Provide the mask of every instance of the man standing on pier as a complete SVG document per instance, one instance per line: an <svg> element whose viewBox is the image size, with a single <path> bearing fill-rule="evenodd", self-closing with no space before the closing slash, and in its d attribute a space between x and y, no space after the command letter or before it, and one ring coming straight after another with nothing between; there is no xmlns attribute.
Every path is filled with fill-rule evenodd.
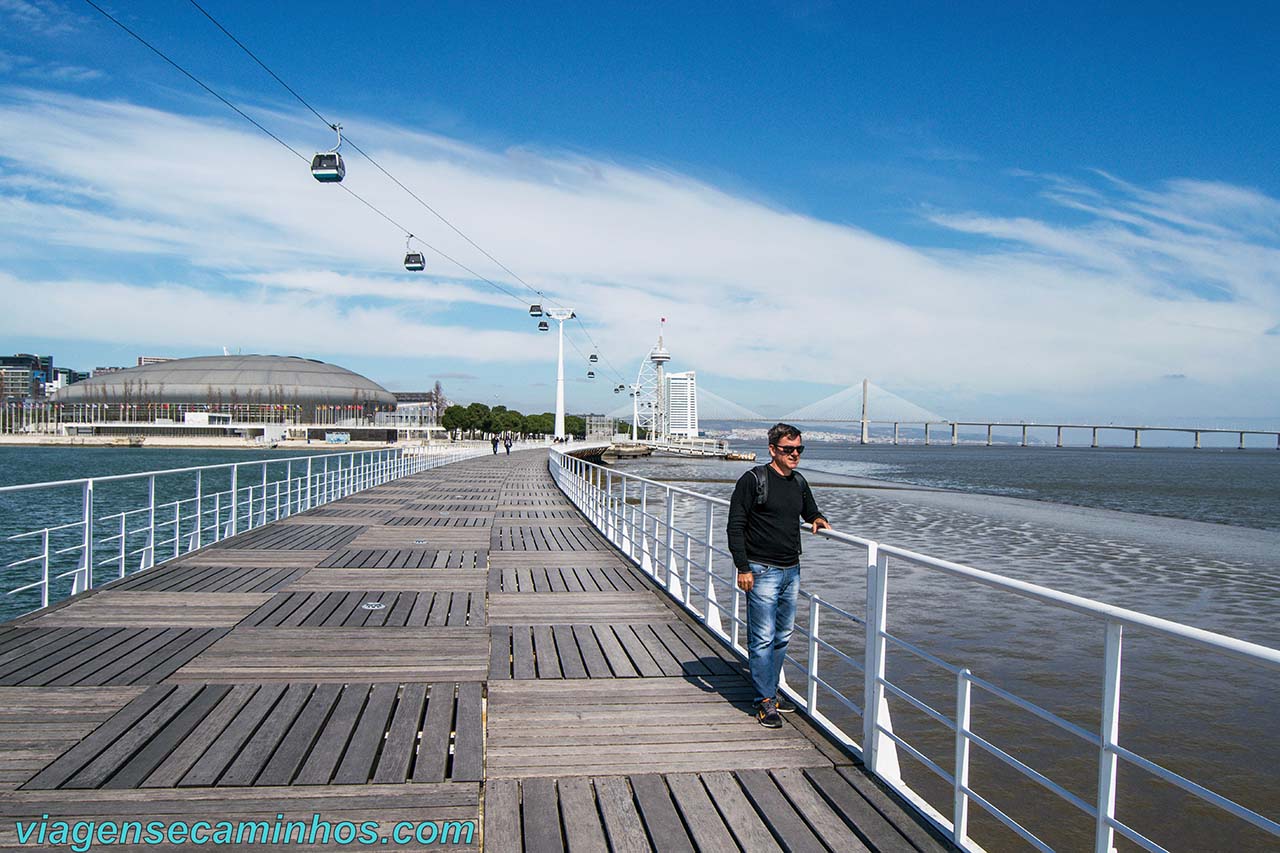
<svg viewBox="0 0 1280 853"><path fill-rule="evenodd" d="M727 543L737 569L737 586L747 593L748 658L758 722L766 728L781 728L780 712L795 711L795 706L777 691L788 642L793 629L799 582L801 546L798 518L811 525L813 532L831 527L819 510L806 479L796 471L804 448L798 428L779 422L768 433L770 463L753 468L738 479L730 504L727 526Z"/></svg>

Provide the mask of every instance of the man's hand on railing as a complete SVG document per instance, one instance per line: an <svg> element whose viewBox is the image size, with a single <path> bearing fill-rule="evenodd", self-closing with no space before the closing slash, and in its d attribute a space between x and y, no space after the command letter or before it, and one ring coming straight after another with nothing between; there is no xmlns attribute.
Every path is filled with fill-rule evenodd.
<svg viewBox="0 0 1280 853"><path fill-rule="evenodd" d="M831 529L831 526L825 518L819 517L812 522L812 531L815 535L819 529Z"/></svg>

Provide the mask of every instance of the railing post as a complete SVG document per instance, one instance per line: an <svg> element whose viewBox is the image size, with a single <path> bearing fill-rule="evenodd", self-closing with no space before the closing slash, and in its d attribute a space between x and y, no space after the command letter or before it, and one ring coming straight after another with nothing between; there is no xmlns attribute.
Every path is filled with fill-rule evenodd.
<svg viewBox="0 0 1280 853"><path fill-rule="evenodd" d="M49 547L49 531L46 527L42 532L42 578L41 609L46 608L49 604L49 578L50 570Z"/></svg>
<svg viewBox="0 0 1280 853"><path fill-rule="evenodd" d="M220 541L222 537L221 516L220 506L221 504L221 492L215 492L215 512L214 535L214 543Z"/></svg>
<svg viewBox="0 0 1280 853"><path fill-rule="evenodd" d="M148 536L146 550L140 564L140 569L150 568L155 562L155 478L153 474L148 479Z"/></svg>
<svg viewBox="0 0 1280 853"><path fill-rule="evenodd" d="M810 715L814 714L816 708L818 680L818 640L820 613L820 598L815 594L810 597L809 608L809 637L806 673L806 710Z"/></svg>
<svg viewBox="0 0 1280 853"><path fill-rule="evenodd" d="M268 473L268 463L264 462L262 466L261 491L260 526L267 524L267 495Z"/></svg>
<svg viewBox="0 0 1280 853"><path fill-rule="evenodd" d="M1095 838L1095 853L1111 853L1114 831L1110 823L1114 818L1117 789L1117 756L1113 749L1118 742L1118 732L1120 705L1123 624L1109 620L1106 625L1105 646L1105 665L1100 737L1097 819Z"/></svg>
<svg viewBox="0 0 1280 853"><path fill-rule="evenodd" d="M955 720L956 725L954 781L953 822L953 839L959 848L966 849L968 845L967 829L969 806L968 794L970 761L970 743L968 735L971 724L971 671L965 667L957 675L956 713Z"/></svg>
<svg viewBox="0 0 1280 853"><path fill-rule="evenodd" d="M313 469L313 457L309 456L307 460L306 489L306 509L310 510L312 507Z"/></svg>
<svg viewBox="0 0 1280 853"><path fill-rule="evenodd" d="M127 515L123 510L120 514L119 541L118 564L118 577L125 577L127 570L126 559Z"/></svg>
<svg viewBox="0 0 1280 853"><path fill-rule="evenodd" d="M642 569L652 576L655 572L648 542L648 524L647 501L648 482L642 482L640 505L641 524L640 539L640 564Z"/></svg>
<svg viewBox="0 0 1280 853"><path fill-rule="evenodd" d="M286 492L285 515L287 517L293 514L293 489L292 466L291 460L286 463Z"/></svg>
<svg viewBox="0 0 1280 853"><path fill-rule="evenodd" d="M895 745L881 730L893 730L883 685L885 673L887 607L888 556L880 553L877 543L868 545L867 611L865 648L863 760L868 769L894 784L901 780Z"/></svg>
<svg viewBox="0 0 1280 853"><path fill-rule="evenodd" d="M670 487L666 487L665 494L666 511L665 515L666 535L666 542L664 562L665 574L664 585L672 596L678 599L682 598L679 580L675 573L674 526L674 493Z"/></svg>
<svg viewBox="0 0 1280 853"><path fill-rule="evenodd" d="M196 550L200 549L202 545L203 510L202 499L202 471L196 470L196 501L197 505L196 518L195 545Z"/></svg>
<svg viewBox="0 0 1280 853"><path fill-rule="evenodd" d="M174 501L174 532L173 551L172 558L176 559L180 553L181 515L181 501Z"/></svg>
<svg viewBox="0 0 1280 853"><path fill-rule="evenodd" d="M82 551L84 559L82 576L78 578L79 584L73 584L73 594L92 588L93 560L93 521L94 483L93 479L87 479L84 484L82 492L82 518L83 532Z"/></svg>
<svg viewBox="0 0 1280 853"><path fill-rule="evenodd" d="M329 498L330 481L329 468L329 456L324 457L323 480L323 487L317 501L321 504L327 503Z"/></svg>
<svg viewBox="0 0 1280 853"><path fill-rule="evenodd" d="M237 519L238 509L238 465L233 464L231 472L231 509L230 532L233 537L238 531L238 523Z"/></svg>
<svg viewBox="0 0 1280 853"><path fill-rule="evenodd" d="M705 539L706 543L705 560L705 584L704 588L705 624L716 634L723 637L724 633L714 585L713 564L715 553L713 545L714 527L714 504L706 500Z"/></svg>
<svg viewBox="0 0 1280 853"><path fill-rule="evenodd" d="M615 527L612 510L612 471L606 471L605 512L606 512L604 525L606 538L612 543L614 540L614 535Z"/></svg>

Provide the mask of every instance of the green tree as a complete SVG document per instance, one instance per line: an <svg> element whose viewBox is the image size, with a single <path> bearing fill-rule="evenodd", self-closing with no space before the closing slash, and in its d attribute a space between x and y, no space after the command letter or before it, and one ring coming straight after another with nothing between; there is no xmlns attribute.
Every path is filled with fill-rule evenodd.
<svg viewBox="0 0 1280 853"><path fill-rule="evenodd" d="M565 433L581 438L586 436L586 422L583 417L567 415L565 419Z"/></svg>
<svg viewBox="0 0 1280 853"><path fill-rule="evenodd" d="M523 431L525 418L519 411L508 410L504 407L498 412L499 407L495 407L492 414L492 426L494 431L518 433Z"/></svg>
<svg viewBox="0 0 1280 853"><path fill-rule="evenodd" d="M554 415L551 413L544 413L540 414L532 414L525 416L523 420L522 431L527 434L550 434L554 428Z"/></svg>
<svg viewBox="0 0 1280 853"><path fill-rule="evenodd" d="M490 417L490 409L486 404L478 403L471 403L467 408L470 423L467 429L476 430L491 431L489 423Z"/></svg>
<svg viewBox="0 0 1280 853"><path fill-rule="evenodd" d="M469 411L460 405L451 405L445 409L441 417L441 426L450 431L469 429Z"/></svg>

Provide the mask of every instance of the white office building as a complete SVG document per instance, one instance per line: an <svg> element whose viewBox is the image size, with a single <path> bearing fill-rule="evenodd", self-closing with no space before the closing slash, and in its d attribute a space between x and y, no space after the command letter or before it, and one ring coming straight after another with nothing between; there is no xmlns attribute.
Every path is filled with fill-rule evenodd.
<svg viewBox="0 0 1280 853"><path fill-rule="evenodd" d="M696 371L667 374L667 392L666 396L667 430L668 435L677 439L697 437L699 433L696 380Z"/></svg>

